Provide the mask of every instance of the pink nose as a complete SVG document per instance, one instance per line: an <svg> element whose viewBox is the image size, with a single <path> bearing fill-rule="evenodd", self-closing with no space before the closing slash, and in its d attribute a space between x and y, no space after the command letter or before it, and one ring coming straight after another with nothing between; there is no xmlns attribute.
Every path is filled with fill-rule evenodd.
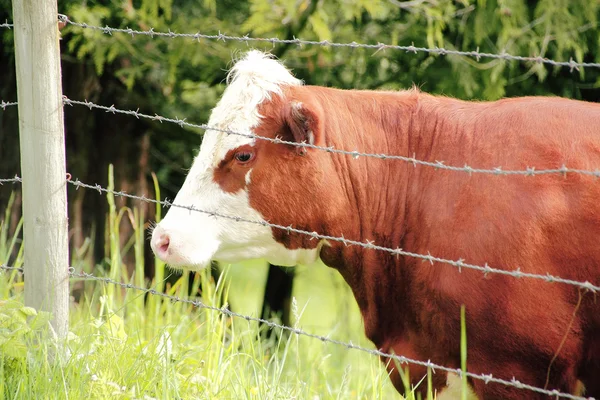
<svg viewBox="0 0 600 400"><path fill-rule="evenodd" d="M159 228L157 228L153 233L151 242L151 246L154 250L157 256L162 257L166 256L169 250L170 240L169 235Z"/></svg>

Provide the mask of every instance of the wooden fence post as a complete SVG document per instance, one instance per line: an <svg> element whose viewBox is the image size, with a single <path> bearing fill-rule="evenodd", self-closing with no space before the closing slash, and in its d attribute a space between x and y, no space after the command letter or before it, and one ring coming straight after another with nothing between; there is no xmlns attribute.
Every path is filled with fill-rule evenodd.
<svg viewBox="0 0 600 400"><path fill-rule="evenodd" d="M20 143L22 186L23 193L25 297L25 305L53 313L52 326L59 339L66 337L68 330L69 274L68 234L64 130L57 0L13 0L13 9Z"/></svg>

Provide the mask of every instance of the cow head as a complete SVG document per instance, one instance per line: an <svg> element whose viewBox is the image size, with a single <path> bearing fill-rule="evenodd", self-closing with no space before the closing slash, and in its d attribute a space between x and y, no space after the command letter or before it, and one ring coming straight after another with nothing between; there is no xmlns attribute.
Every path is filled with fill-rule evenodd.
<svg viewBox="0 0 600 400"><path fill-rule="evenodd" d="M274 264L292 266L300 263L307 264L317 260L322 242L305 236L301 238L261 223L268 222L307 230L328 209L312 201L324 188L324 173L317 160L319 155L300 147L271 142L242 135L249 134L298 142L315 143L320 137L322 120L317 107L290 98L287 94L303 85L280 62L259 51L250 51L234 65L228 75L226 91L210 115L208 126L242 134L238 135L210 129L206 130L200 149L184 182L173 203L180 206L192 207L203 212L173 206L153 231L151 245L155 255L172 267L199 270L208 265L210 261L235 262L250 259L263 258ZM236 221L236 216L253 222Z"/></svg>

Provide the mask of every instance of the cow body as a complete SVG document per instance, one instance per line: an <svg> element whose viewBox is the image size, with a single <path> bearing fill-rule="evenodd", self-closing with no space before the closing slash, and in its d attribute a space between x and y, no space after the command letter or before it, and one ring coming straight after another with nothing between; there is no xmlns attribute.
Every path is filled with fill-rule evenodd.
<svg viewBox="0 0 600 400"><path fill-rule="evenodd" d="M557 276L600 284L600 181L588 175L573 173L530 176L457 172L409 163L403 160L339 154L207 130L200 153L174 203L217 212L391 248L502 269ZM153 233L152 246L156 254L172 266L199 269L212 259L229 262L261 257L280 265L314 262L317 258L339 271L351 288L363 316L366 334L380 350L456 368L460 368L460 306L465 305L469 371L571 393L583 382L587 395L600 398L600 307L594 294L573 286L475 271L329 240L315 240L312 236L257 224L240 225L232 220L217 222L209 215L191 216L189 211L172 208ZM260 53L251 51L233 70L233 79L208 123L214 127L266 137L367 153L413 156L420 160L477 168L512 170L569 168L592 170L600 168L600 105L565 99L538 97L507 99L494 102L470 102L425 94L415 89L397 92L343 90L301 85L280 63ZM537 393L473 379L472 389L480 399L536 399ZM411 381L416 384L426 373L426 369L409 365ZM446 375L434 373L434 385L439 392L446 384ZM388 365L395 387L404 389L393 363ZM237 108L228 103L237 95Z"/></svg>

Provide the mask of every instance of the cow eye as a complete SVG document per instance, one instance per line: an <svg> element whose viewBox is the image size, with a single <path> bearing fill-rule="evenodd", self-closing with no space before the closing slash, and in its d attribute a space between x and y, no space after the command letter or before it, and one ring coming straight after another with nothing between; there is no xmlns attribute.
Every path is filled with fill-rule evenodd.
<svg viewBox="0 0 600 400"><path fill-rule="evenodd" d="M250 152L239 152L235 154L235 158L238 162L242 163L246 163L252 160L254 156L254 153Z"/></svg>

